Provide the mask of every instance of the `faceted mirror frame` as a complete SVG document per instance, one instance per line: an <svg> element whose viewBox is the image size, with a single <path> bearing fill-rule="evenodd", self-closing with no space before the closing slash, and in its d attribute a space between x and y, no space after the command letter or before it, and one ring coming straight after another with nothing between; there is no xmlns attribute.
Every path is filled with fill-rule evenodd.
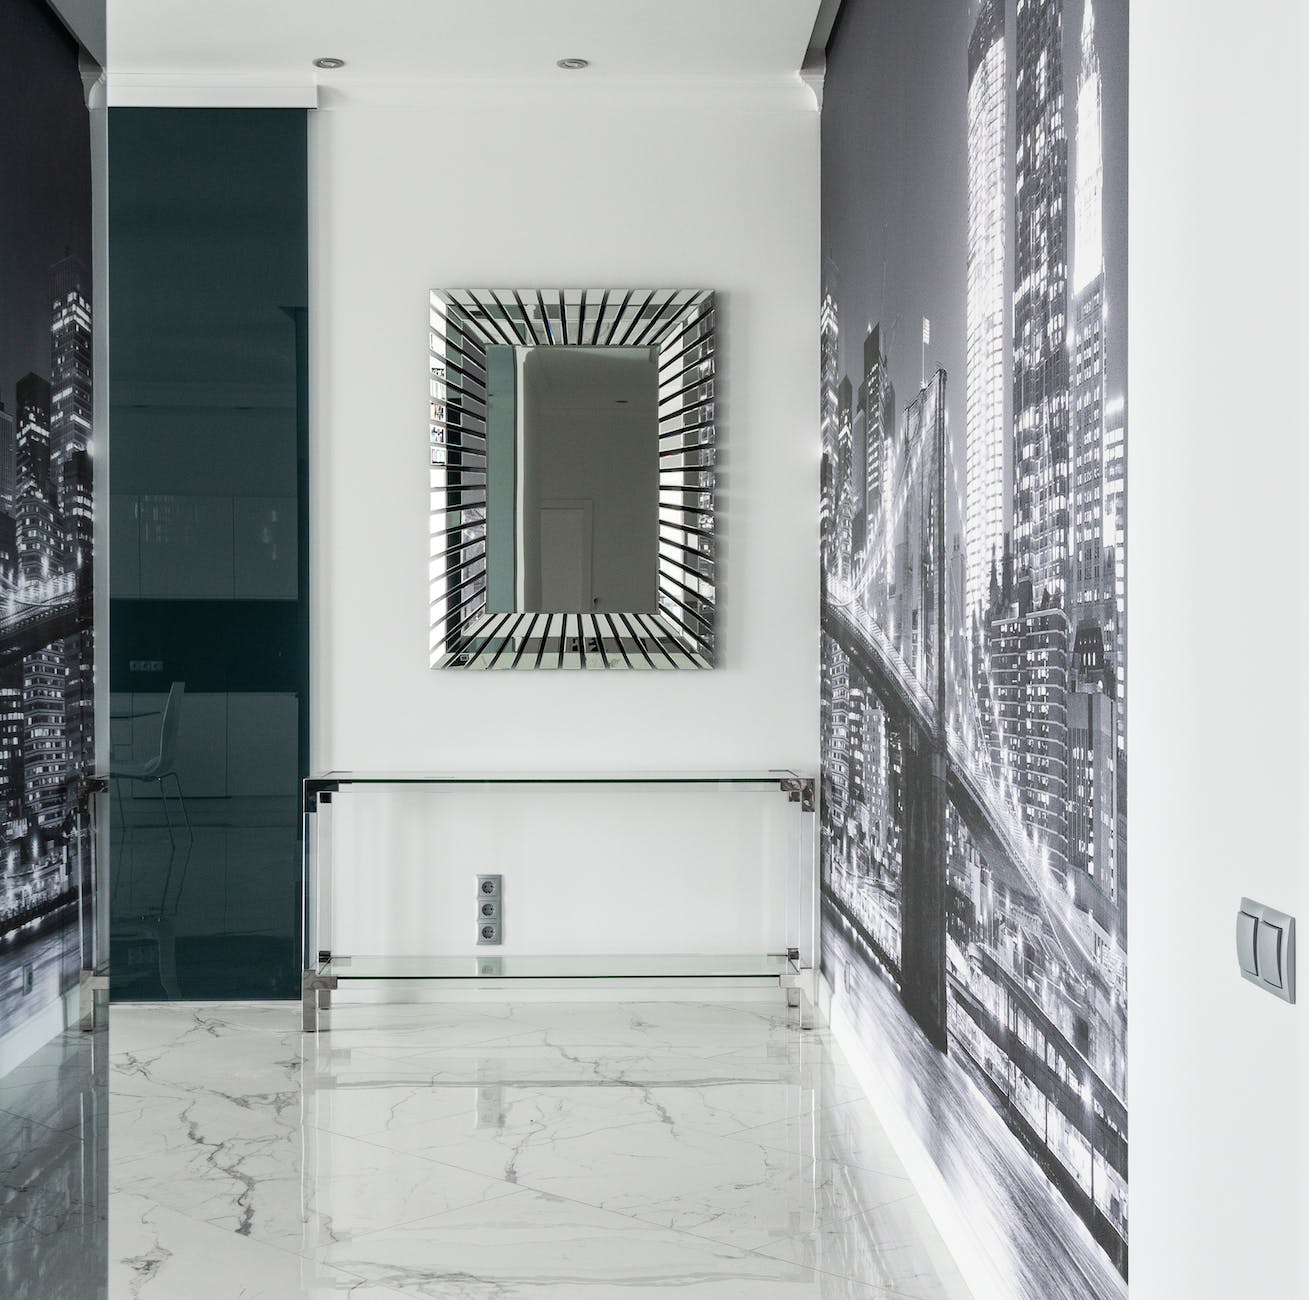
<svg viewBox="0 0 1309 1300"><path fill-rule="evenodd" d="M429 660L431 667L475 669L706 669L715 665L715 302L711 290L463 290L430 292L430 463ZM488 346L656 348L658 372L658 534L657 610L652 613L572 613L494 612L487 610L487 351Z"/></svg>

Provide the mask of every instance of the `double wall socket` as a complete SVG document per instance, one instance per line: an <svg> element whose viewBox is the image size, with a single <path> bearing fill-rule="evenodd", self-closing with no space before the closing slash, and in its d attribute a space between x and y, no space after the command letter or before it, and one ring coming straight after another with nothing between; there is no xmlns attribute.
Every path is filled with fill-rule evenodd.
<svg viewBox="0 0 1309 1300"><path fill-rule="evenodd" d="M477 945L498 945L503 943L504 918L503 913L503 880L500 874L479 874L477 878Z"/></svg>

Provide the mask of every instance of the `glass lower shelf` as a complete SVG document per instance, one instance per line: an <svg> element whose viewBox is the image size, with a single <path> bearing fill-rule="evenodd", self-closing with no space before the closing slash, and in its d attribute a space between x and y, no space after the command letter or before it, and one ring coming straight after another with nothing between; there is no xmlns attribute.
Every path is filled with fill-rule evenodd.
<svg viewBox="0 0 1309 1300"><path fill-rule="evenodd" d="M327 770L309 778L310 782L346 785L472 785L495 784L673 785L696 784L711 785L743 785L774 788L783 780L800 780L799 775L792 770L767 770L697 771L693 770L598 772L572 771L542 772L452 772L385 770Z"/></svg>
<svg viewBox="0 0 1309 1300"><path fill-rule="evenodd" d="M779 978L791 967L786 953L713 955L686 954L552 956L486 955L464 956L335 956L317 967L320 974L348 980L509 979Z"/></svg>

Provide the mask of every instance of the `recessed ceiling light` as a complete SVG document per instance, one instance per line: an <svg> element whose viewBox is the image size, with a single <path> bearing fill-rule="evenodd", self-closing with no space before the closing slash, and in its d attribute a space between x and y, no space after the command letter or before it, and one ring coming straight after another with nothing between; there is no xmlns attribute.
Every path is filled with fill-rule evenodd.
<svg viewBox="0 0 1309 1300"><path fill-rule="evenodd" d="M580 70L588 68L590 64L588 59L577 57L568 57L557 60L556 66L563 70Z"/></svg>
<svg viewBox="0 0 1309 1300"><path fill-rule="evenodd" d="M341 58L328 56L329 57L320 57L313 60L313 65L319 69L330 70L334 70L339 69L345 66L345 60Z"/></svg>

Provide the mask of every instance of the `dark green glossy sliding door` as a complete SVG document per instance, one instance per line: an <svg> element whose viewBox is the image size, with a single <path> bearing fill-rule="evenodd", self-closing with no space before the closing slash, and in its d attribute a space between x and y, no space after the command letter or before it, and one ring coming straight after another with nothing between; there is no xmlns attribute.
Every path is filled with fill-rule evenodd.
<svg viewBox="0 0 1309 1300"><path fill-rule="evenodd" d="M307 265L306 114L301 110L111 109L109 130L111 607L112 773L111 986L118 1000L297 997L300 907L298 785L308 762Z"/></svg>

